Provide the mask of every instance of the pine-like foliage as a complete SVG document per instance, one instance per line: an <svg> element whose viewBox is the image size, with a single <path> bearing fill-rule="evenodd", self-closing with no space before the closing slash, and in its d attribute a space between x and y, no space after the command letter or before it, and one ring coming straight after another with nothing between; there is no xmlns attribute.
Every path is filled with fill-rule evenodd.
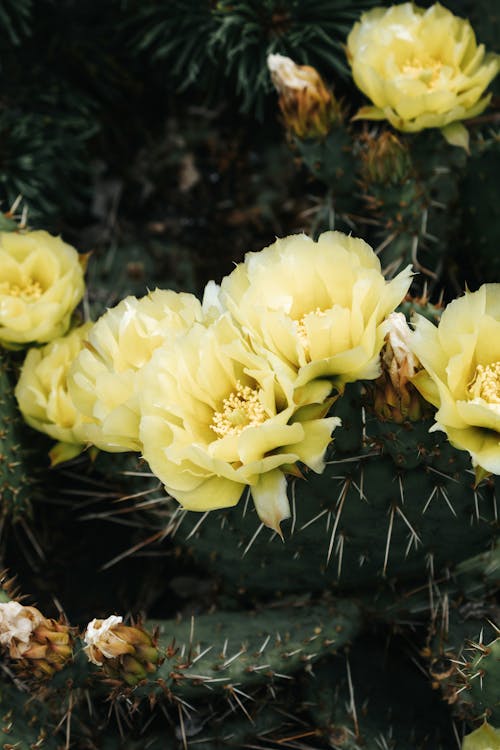
<svg viewBox="0 0 500 750"><path fill-rule="evenodd" d="M291 57L298 63L316 65L344 78L347 72L343 43L352 25L363 10L373 5L373 0L344 0L332 3L327 0L247 0L193 3L188 0L176 0L160 7L154 0L139 5L136 18L131 19L135 31L134 42L137 49L148 53L168 69L171 81L182 90L194 84L220 99L236 93L241 111L246 112L254 111L262 118L266 96L272 91L266 64L267 54L280 53Z"/></svg>

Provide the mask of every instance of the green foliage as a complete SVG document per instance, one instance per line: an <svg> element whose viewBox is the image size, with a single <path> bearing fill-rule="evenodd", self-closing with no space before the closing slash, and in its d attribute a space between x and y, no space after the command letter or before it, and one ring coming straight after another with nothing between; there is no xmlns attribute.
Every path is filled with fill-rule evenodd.
<svg viewBox="0 0 500 750"><path fill-rule="evenodd" d="M22 37L30 35L32 19L32 12L33 0L2 0L0 7L0 35L8 38L13 45L19 45ZM4 43L0 42L0 46L4 46Z"/></svg>
<svg viewBox="0 0 500 750"><path fill-rule="evenodd" d="M176 0L167 6L159 7L157 3L142 3L130 25L137 31L134 42L138 50L146 52L170 68L173 81L182 89L194 84L203 89L208 84L212 92L220 92L220 81L225 77L225 87L229 81L243 112L255 111L259 117L263 116L266 97L272 89L266 63L268 53L279 53L292 57L297 63L315 65L329 74L346 78L348 72L343 45L345 38L361 11L374 4L372 0L343 0L334 4L325 1L303 0L261 0L257 2L221 0L216 3L206 0L194 4L188 0Z"/></svg>

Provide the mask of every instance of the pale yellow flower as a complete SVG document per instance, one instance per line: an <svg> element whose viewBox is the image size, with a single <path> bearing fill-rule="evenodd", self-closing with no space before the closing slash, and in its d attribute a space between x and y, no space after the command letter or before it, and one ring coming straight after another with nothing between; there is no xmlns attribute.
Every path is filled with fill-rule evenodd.
<svg viewBox="0 0 500 750"><path fill-rule="evenodd" d="M384 320L406 294L411 280L410 265L391 281L386 282L381 272L380 263L370 246L362 240L337 232L326 232L315 242L304 235L293 235L277 241L260 252L246 254L244 262L222 281L220 299L246 332L298 372L296 386L301 386L317 378L331 378L337 387L356 380L376 378L380 373L379 356L386 331Z"/></svg>
<svg viewBox="0 0 500 750"><path fill-rule="evenodd" d="M364 119L387 120L400 131L415 132L427 128L442 128L480 114L488 105L492 94L486 95L485 90L500 69L500 57L493 53L485 53L484 45L478 45L472 28L467 20L458 17L438 3L426 10L409 3L388 7L379 7L363 13L360 21L355 24L347 39L347 53L356 85L373 102L373 106L363 107L355 117Z"/></svg>
<svg viewBox="0 0 500 750"><path fill-rule="evenodd" d="M59 238L40 230L29 232L0 232L0 344L9 347L30 343L46 343L64 334L68 329L72 312L83 296L85 256L79 256L78 252Z"/></svg>
<svg viewBox="0 0 500 750"><path fill-rule="evenodd" d="M477 292L467 293L447 306L437 327L421 316L417 317L416 327L412 338L411 347L425 369L415 375L412 382L426 400L438 408L434 429L444 430L454 447L468 451L472 457L473 465L491 473L500 474L500 284L485 284Z"/></svg>
<svg viewBox="0 0 500 750"><path fill-rule="evenodd" d="M500 750L500 730L494 727L485 721L483 725L463 738L462 750Z"/></svg>
<svg viewBox="0 0 500 750"><path fill-rule="evenodd" d="M339 423L338 418L324 418L329 406L330 382L320 381L301 390L301 402L294 401L295 371L269 352L252 350L226 312L210 326L197 325L170 346L159 347L143 370L140 380L141 406L141 438L144 456L169 493L188 510L203 511L235 505L248 484L261 521L279 532L279 523L289 515L285 473L297 471L293 466L299 461L318 473L324 469L324 453L330 441L332 431Z"/></svg>
<svg viewBox="0 0 500 750"><path fill-rule="evenodd" d="M136 384L138 371L148 362L155 349L162 343L171 341L175 336L185 332L194 322L202 319L202 305L193 295L158 289L140 299L130 296L108 311L95 323L88 335L88 342L77 358L68 378L70 394L78 410L91 421L86 426L86 435L89 442L106 451L116 452L142 449L138 434L139 420L138 393Z"/></svg>
<svg viewBox="0 0 500 750"><path fill-rule="evenodd" d="M32 427L48 435L60 443L56 455L65 458L72 457L80 452L87 441L85 429L86 418L77 410L69 393L67 379L69 370L82 348L82 343L92 326L91 322L74 329L64 337L59 338L40 348L31 348L27 353L15 391L19 408L26 422Z"/></svg>

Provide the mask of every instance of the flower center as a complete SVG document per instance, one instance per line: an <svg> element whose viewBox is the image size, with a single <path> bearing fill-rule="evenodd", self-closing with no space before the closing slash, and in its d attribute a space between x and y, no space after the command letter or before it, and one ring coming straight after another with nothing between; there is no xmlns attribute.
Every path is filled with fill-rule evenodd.
<svg viewBox="0 0 500 750"><path fill-rule="evenodd" d="M309 339L306 322L307 317L313 315L317 317L323 317L327 314L318 307L316 309L307 313L300 318L301 319L295 322L298 337L305 351L306 355L310 354L310 346Z"/></svg>
<svg viewBox="0 0 500 750"><path fill-rule="evenodd" d="M473 379L468 387L469 392L473 398L480 398L491 404L500 404L500 361L487 365L477 365Z"/></svg>
<svg viewBox="0 0 500 750"><path fill-rule="evenodd" d="M443 63L437 59L431 58L423 62L417 58L412 58L402 65L401 71L411 78L418 79L428 86L431 89L435 87L439 79Z"/></svg>
<svg viewBox="0 0 500 750"><path fill-rule="evenodd" d="M44 291L39 281L35 281L28 277L24 283L20 285L18 284L12 284L7 281L0 282L0 293L15 297L21 298L22 300L27 302L34 301L40 298Z"/></svg>
<svg viewBox="0 0 500 750"><path fill-rule="evenodd" d="M259 397L259 393L249 386L245 386L238 380L235 389L222 403L222 409L214 413L212 421L211 428L220 438L230 435L239 435L246 427L260 425L267 419L267 415Z"/></svg>

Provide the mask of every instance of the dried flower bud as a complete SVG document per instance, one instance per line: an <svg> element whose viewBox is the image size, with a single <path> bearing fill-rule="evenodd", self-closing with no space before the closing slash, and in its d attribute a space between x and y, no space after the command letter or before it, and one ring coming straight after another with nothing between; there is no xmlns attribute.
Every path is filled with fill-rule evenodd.
<svg viewBox="0 0 500 750"><path fill-rule="evenodd" d="M411 333L403 313L391 313L386 320L387 331L385 339L386 343L381 356L382 374L375 384L374 405L377 415L384 420L400 423L406 420L417 421L422 419L424 409L424 403L410 381L420 367L419 362L410 347Z"/></svg>
<svg viewBox="0 0 500 750"><path fill-rule="evenodd" d="M267 61L272 80L280 96L279 105L287 127L291 130L300 138L315 138L325 136L331 129L333 125L342 119L341 109L332 92L325 84L317 71L311 66L299 66L289 58L278 54L270 54Z"/></svg>
<svg viewBox="0 0 500 750"><path fill-rule="evenodd" d="M87 646L85 650L90 661L97 665L102 666L108 676L115 680L124 681L129 685L133 686L146 677L148 673L154 672L159 662L159 653L153 637L140 626L128 626L123 624L121 616L112 615L104 620L94 619L88 624L84 637Z"/></svg>
<svg viewBox="0 0 500 750"><path fill-rule="evenodd" d="M13 601L5 603L0 603L0 643L8 647L10 657L16 661L17 671L28 677L39 679L44 679L52 677L54 673L61 670L72 657L72 639L69 626L64 623L45 618L39 610L34 607L25 606Z"/></svg>
<svg viewBox="0 0 500 750"><path fill-rule="evenodd" d="M9 601L0 603L0 644L8 647L11 658L20 658L30 646L30 640L34 630L40 622L44 619L42 615L36 608L24 606L15 601Z"/></svg>

